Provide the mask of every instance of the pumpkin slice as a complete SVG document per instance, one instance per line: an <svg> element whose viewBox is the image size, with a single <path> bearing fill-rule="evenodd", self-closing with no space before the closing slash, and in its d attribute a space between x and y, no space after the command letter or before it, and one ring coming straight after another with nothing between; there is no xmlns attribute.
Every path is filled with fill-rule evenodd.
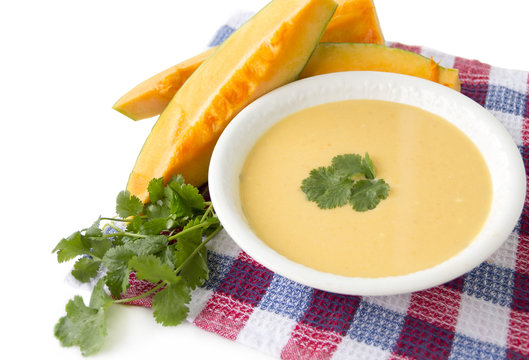
<svg viewBox="0 0 529 360"><path fill-rule="evenodd" d="M139 120L152 117L160 114L170 101L176 92L198 67L214 52L215 48L211 48L204 52L183 62L173 66L157 74L138 85L124 95L114 104L113 108L130 118L134 120Z"/></svg>
<svg viewBox="0 0 529 360"><path fill-rule="evenodd" d="M461 89L460 83L459 74L457 69L450 68L446 68L439 66L440 71L439 72L439 77L437 82L441 84L451 88L455 90L460 91Z"/></svg>
<svg viewBox="0 0 529 360"><path fill-rule="evenodd" d="M141 83L125 94L113 105L114 109L134 120L139 120L159 115L185 81L199 65L213 53L215 48L213 48L159 73ZM322 37L327 42L344 42L385 44L379 24L375 8L371 0L337 0L338 6Z"/></svg>
<svg viewBox="0 0 529 360"><path fill-rule="evenodd" d="M373 0L334 0L339 4L325 32L322 37L321 42L341 42L364 43L373 43L383 45L385 44L384 38L380 26Z"/></svg>
<svg viewBox="0 0 529 360"><path fill-rule="evenodd" d="M209 162L214 146L221 133L235 115L253 100L274 89L297 78L317 44L336 7L334 0L274 0L234 33L196 70L175 95L156 122L141 151L129 178L127 189L143 201L148 199L147 183L153 178L163 177L166 181L176 174L182 174L188 183L198 185L206 182Z"/></svg>
<svg viewBox="0 0 529 360"><path fill-rule="evenodd" d="M302 78L323 74L346 71L363 71L361 70L391 72L414 76L437 82L456 90L460 91L460 84L457 70L445 68L440 66L432 60L415 53L401 49L374 44L340 43L320 43L314 52L300 76Z"/></svg>

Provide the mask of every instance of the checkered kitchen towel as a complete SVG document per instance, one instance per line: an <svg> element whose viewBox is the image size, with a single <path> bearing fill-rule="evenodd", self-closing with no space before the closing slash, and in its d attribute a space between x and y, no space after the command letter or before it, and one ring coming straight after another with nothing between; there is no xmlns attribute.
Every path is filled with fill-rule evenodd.
<svg viewBox="0 0 529 360"><path fill-rule="evenodd" d="M258 349L279 358L292 359L529 359L529 206L526 200L523 214L516 228L506 242L491 258L463 276L441 286L414 293L382 297L364 297L340 295L313 289L280 276L265 268L239 249L224 231L211 242L209 261L212 276L203 287L194 291L188 320L201 328ZM529 73L495 68L480 62L447 55L429 49L393 43L392 46L407 49L433 58L444 66L459 69L463 93L482 105L495 115L513 136L527 167L529 159ZM142 293L153 286L131 276L131 287L126 297ZM212 46L221 43L242 21L236 21L219 29ZM151 306L150 298L137 301L136 305Z"/></svg>

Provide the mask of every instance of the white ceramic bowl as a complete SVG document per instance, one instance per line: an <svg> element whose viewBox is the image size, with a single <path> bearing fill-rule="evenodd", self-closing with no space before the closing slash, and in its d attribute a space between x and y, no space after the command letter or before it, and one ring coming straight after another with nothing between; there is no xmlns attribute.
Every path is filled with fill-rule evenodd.
<svg viewBox="0 0 529 360"><path fill-rule="evenodd" d="M238 114L224 131L215 148L209 169L209 187L214 208L227 232L240 247L258 262L275 272L300 283L316 288L337 293L357 295L388 295L416 291L435 286L453 279L469 271L486 259L501 246L515 226L522 210L525 194L525 169L519 152L511 137L504 128L491 114L478 104L460 93L433 82L405 75L377 72L362 72L358 71L328 74L304 79L279 88L258 99ZM241 206L239 195L239 175L247 155L256 142L269 128L289 114L320 104L348 99L376 99L412 105L438 115L452 123L465 133L475 144L481 152L488 166L492 177L493 195L490 214L482 230L466 248L455 256L433 267L406 275L376 278L347 277L321 272L294 262L274 251L256 236L246 221Z"/></svg>

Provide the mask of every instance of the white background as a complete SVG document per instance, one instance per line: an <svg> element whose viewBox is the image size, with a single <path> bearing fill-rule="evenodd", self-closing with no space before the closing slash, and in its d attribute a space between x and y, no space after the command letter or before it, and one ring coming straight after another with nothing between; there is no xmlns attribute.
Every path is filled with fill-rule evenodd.
<svg viewBox="0 0 529 360"><path fill-rule="evenodd" d="M1 173L0 180L3 202L0 207L2 231L1 260L0 325L4 333L0 348L0 357L6 359L31 357L65 359L81 358L77 348L61 348L53 335L53 325L64 312L64 305L75 293L89 297L89 292L73 287L64 281L72 263L59 265L51 251L61 238L92 223L100 215L114 215L114 198L125 186L129 172L155 119L133 122L110 108L115 100L140 81L205 49L217 28L238 10L254 11L266 4L266 0L141 1L127 0L58 1L3 1L0 5L0 121ZM402 0L375 0L385 40L425 46L456 55L477 59L496 66L529 70L529 2L522 0L450 0L438 1ZM268 357L244 346L205 332L187 324L174 328L165 328L154 323L150 309L116 306L110 312L109 335L103 350L95 358L102 359L159 357L170 358L264 359Z"/></svg>

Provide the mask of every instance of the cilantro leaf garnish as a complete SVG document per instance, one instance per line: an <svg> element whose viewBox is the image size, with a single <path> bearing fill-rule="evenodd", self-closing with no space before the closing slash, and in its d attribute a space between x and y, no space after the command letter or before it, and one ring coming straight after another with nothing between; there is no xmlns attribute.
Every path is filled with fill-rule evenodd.
<svg viewBox="0 0 529 360"><path fill-rule="evenodd" d="M207 266L207 253L206 249L202 247L197 251L198 246L202 240L203 232L202 228L198 227L199 223L198 219L190 222L183 229L175 248L177 249L175 263L176 267L181 268L180 276L181 275L191 289L202 285L204 281L208 279L209 275L209 270ZM195 251L197 253L192 256L192 255Z"/></svg>
<svg viewBox="0 0 529 360"><path fill-rule="evenodd" d="M61 342L63 346L72 346L76 345L80 347L82 354L86 356L97 352L103 344L106 335L105 310L101 307L97 308L87 307L84 302L81 296L75 296L74 299L69 301L66 306L66 316L60 318L58 323L56 324L54 334Z"/></svg>
<svg viewBox="0 0 529 360"><path fill-rule="evenodd" d="M367 152L366 152L365 156L362 160L363 173L367 179L374 179L376 175L375 174L374 165Z"/></svg>
<svg viewBox="0 0 529 360"><path fill-rule="evenodd" d="M127 191L123 191L118 194L116 202L116 212L120 217L125 218L131 216L135 216L139 215L143 208L143 204L139 198L131 194Z"/></svg>
<svg viewBox="0 0 529 360"><path fill-rule="evenodd" d="M130 272L129 267L129 261L135 253L129 249L124 245L119 245L108 250L102 260L103 263L108 270L105 277L106 283L112 295L119 298L122 292L126 291L129 285L128 281Z"/></svg>
<svg viewBox="0 0 529 360"><path fill-rule="evenodd" d="M113 299L105 292L104 287L104 279L100 279L96 284L92 292L89 304L90 308L97 308L95 309L101 308L105 309L113 304Z"/></svg>
<svg viewBox="0 0 529 360"><path fill-rule="evenodd" d="M323 209L330 209L347 204L349 198L351 194L351 190L353 183L351 179L338 173L334 167L321 167L312 170L309 177L303 180L301 188L305 193L310 201L316 202L319 207Z"/></svg>
<svg viewBox="0 0 529 360"><path fill-rule="evenodd" d="M352 193L350 198L350 202L354 210L361 212L374 209L382 199L386 199L389 192L389 186L382 178L377 180L357 180L353 186Z"/></svg>
<svg viewBox="0 0 529 360"><path fill-rule="evenodd" d="M149 183L148 188L149 196L151 203L155 203L163 198L164 190L163 178L156 178L158 179L154 179Z"/></svg>
<svg viewBox="0 0 529 360"><path fill-rule="evenodd" d="M137 278L146 280L153 283L157 283L161 281L165 281L171 283L177 282L177 277L173 269L166 264L158 257L154 255L140 255L132 258L129 263L130 267L135 269Z"/></svg>
<svg viewBox="0 0 529 360"><path fill-rule="evenodd" d="M168 284L164 290L159 292L154 296L152 305L154 312L153 314L157 322L165 326L172 326L177 325L186 319L189 310L187 305L191 299L189 287L186 284L181 278L177 278L178 281Z"/></svg>
<svg viewBox="0 0 529 360"><path fill-rule="evenodd" d="M151 235L153 236L148 236L139 240L133 241L129 241L124 244L125 248L131 251L138 256L156 254L162 251L166 248L168 244L168 240L167 236L161 235Z"/></svg>
<svg viewBox="0 0 529 360"><path fill-rule="evenodd" d="M68 237L61 240L54 249L53 252L57 252L57 259L59 263L64 262L72 259L80 255L88 254L90 250L86 245L80 232L76 232Z"/></svg>
<svg viewBox="0 0 529 360"><path fill-rule="evenodd" d="M364 158L357 154L347 154L335 156L332 160L331 166L325 167L320 167L312 170L307 178L302 181L301 190L305 193L308 200L316 203L319 208L324 209L332 209L350 203L354 210L361 212L374 209L379 204L382 199L386 199L389 193L390 187L385 181L381 179L375 180L376 175L373 163L367 152Z"/></svg>
<svg viewBox="0 0 529 360"><path fill-rule="evenodd" d="M82 257L77 260L74 266L74 268L71 273L76 279L82 282L89 282L91 278L96 277L101 264L101 261L88 257Z"/></svg>
<svg viewBox="0 0 529 360"><path fill-rule="evenodd" d="M93 290L89 306L85 304L80 296L75 297L66 305L66 315L55 325L55 335L63 346L79 346L83 355L93 354L101 348L106 334L106 309L114 304L126 303L153 295L153 315L156 321L165 326L179 325L187 316L191 290L203 284L209 277L206 245L222 228L210 202L206 201L197 188L184 182L184 178L178 174L165 185L162 178L151 180L148 186L150 202L144 204L126 190L119 193L116 200L116 212L120 218L100 218L89 227L62 239L54 249L59 263L77 258L71 274L80 281L87 282L102 275ZM126 297L131 272L137 277L155 284L150 290L132 298ZM112 221L102 225L103 220Z"/></svg>
<svg viewBox="0 0 529 360"><path fill-rule="evenodd" d="M362 157L357 154L346 154L335 156L332 160L332 168L335 172L341 176L346 177L350 177L364 174L364 166L362 162Z"/></svg>

